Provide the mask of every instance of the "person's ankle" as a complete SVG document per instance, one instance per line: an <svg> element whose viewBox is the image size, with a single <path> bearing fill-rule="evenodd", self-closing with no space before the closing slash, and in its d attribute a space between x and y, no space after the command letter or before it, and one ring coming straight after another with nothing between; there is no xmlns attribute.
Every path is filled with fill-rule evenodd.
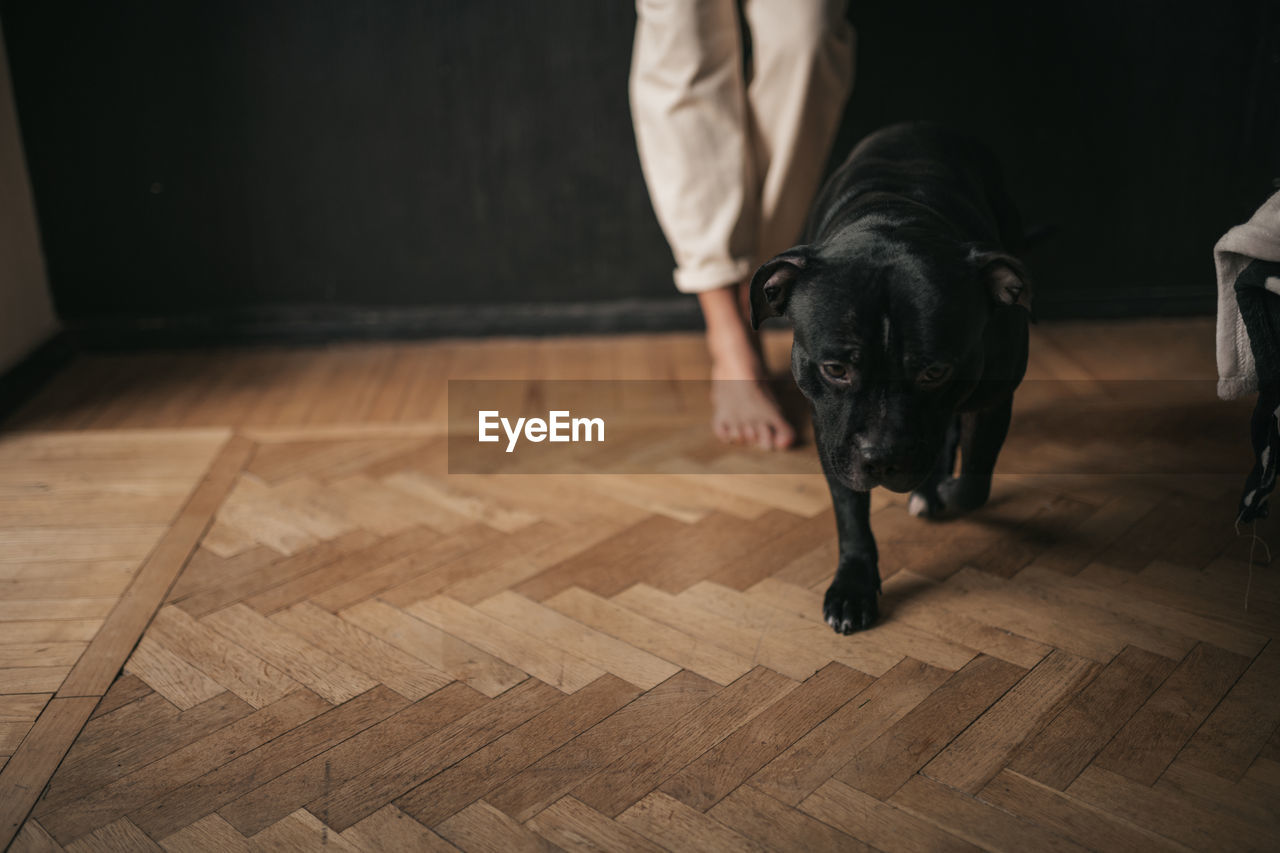
<svg viewBox="0 0 1280 853"><path fill-rule="evenodd" d="M763 381L766 377L765 368L757 352L749 348L717 353L714 349L711 353L711 374L713 379Z"/></svg>
<svg viewBox="0 0 1280 853"><path fill-rule="evenodd" d="M734 378L753 379L763 378L765 373L759 339L739 310L733 290L727 288L703 295L702 307L706 324L706 343L713 367L713 372L732 373Z"/></svg>

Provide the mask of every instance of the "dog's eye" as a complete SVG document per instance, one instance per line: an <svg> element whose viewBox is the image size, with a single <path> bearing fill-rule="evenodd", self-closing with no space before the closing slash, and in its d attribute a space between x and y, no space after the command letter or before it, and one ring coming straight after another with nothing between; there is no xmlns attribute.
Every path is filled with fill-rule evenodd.
<svg viewBox="0 0 1280 853"><path fill-rule="evenodd" d="M950 376L952 369L950 365L940 363L936 363L927 367L918 375L917 380L919 384L930 386L940 384Z"/></svg>
<svg viewBox="0 0 1280 853"><path fill-rule="evenodd" d="M846 364L838 362L824 362L820 365L820 369L825 378L836 384L847 384L851 381L852 375L851 368Z"/></svg>

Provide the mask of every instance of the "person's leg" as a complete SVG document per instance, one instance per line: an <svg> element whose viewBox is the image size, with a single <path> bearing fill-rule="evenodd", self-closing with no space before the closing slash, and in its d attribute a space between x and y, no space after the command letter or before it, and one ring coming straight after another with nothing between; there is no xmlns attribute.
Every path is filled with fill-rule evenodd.
<svg viewBox="0 0 1280 853"><path fill-rule="evenodd" d="M739 21L736 0L637 0L638 17L630 83L632 113L642 169L658 220L676 259L675 282L679 291L698 294L707 327L707 340L713 364L713 428L722 439L775 447L787 447L795 438L766 385L760 352L740 307L738 290L751 274L759 225L759 195L748 128Z"/></svg>
<svg viewBox="0 0 1280 853"><path fill-rule="evenodd" d="M745 11L753 42L752 75L748 90L748 109L756 171L759 176L760 212L758 239L759 258L766 259L797 243L819 185L854 78L854 32L845 19L847 0L746 0Z"/></svg>
<svg viewBox="0 0 1280 853"><path fill-rule="evenodd" d="M769 384L758 339L749 327L740 296L741 286L732 286L699 293L699 300L707 329L707 341L712 360L711 385L713 412L713 431L724 441L749 444L765 449L785 449L795 442L795 430L783 415Z"/></svg>

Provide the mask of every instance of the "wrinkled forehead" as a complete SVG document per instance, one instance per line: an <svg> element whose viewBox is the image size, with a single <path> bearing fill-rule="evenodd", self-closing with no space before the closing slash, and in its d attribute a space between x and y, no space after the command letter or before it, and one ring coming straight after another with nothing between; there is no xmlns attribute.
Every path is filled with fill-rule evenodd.
<svg viewBox="0 0 1280 853"><path fill-rule="evenodd" d="M952 281L954 276L926 262L903 262L877 267L851 266L837 273L831 270L794 294L792 311L797 337L806 349L891 351L896 354L939 358L962 353L967 347L966 329L970 326L969 309L973 301L960 292L968 283Z"/></svg>

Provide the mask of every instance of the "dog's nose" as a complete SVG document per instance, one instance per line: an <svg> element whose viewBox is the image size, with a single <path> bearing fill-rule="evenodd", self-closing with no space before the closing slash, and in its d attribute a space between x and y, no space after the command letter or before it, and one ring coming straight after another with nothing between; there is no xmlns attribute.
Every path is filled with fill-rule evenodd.
<svg viewBox="0 0 1280 853"><path fill-rule="evenodd" d="M862 469L863 473L878 480L891 476L898 471L892 456L881 447L863 448L861 455L862 459Z"/></svg>

